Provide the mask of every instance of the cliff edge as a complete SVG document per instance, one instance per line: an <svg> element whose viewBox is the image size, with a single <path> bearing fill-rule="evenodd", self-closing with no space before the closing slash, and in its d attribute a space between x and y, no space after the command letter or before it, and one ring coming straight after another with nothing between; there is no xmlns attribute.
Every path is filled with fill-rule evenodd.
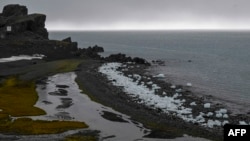
<svg viewBox="0 0 250 141"><path fill-rule="evenodd" d="M42 14L28 14L28 10L26 6L24 6L16 4L11 4L13 5L8 5L4 7L2 13L0 13L0 27L1 39L11 39L15 38L24 39L48 39L48 32L46 28L45 27L46 15Z"/></svg>

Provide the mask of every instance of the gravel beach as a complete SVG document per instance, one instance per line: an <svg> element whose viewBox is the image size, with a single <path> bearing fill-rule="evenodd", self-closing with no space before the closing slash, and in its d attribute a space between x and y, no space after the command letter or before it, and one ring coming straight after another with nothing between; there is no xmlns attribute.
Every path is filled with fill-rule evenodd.
<svg viewBox="0 0 250 141"><path fill-rule="evenodd" d="M77 72L76 70L77 77L76 81L80 87L83 91L85 93L93 100L107 106L111 107L120 112L129 115L132 119L141 123L147 128L152 129L152 133L148 135L148 137L155 138L167 138L169 139L183 136L183 134L187 134L191 136L195 136L202 137L214 140L222 140L222 128L211 129L202 127L195 124L190 123L186 122L179 118L173 115L165 114L158 110L154 110L142 104L138 104L134 99L130 97L122 91L123 87L117 87L112 85L111 81L106 78L105 76L98 72L98 68L104 63L100 61L88 60L83 63L79 66ZM130 74L131 73L142 74L146 74L146 66L142 65L140 67L145 69L131 70ZM169 87L169 91L173 91L170 89Z"/></svg>

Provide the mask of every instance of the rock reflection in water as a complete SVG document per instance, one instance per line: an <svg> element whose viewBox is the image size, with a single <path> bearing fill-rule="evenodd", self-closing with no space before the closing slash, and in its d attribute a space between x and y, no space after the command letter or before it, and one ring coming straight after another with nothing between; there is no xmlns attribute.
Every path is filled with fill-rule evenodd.
<svg viewBox="0 0 250 141"><path fill-rule="evenodd" d="M39 95L39 99L36 106L45 110L47 114L46 116L34 117L35 118L51 120L53 119L64 120L74 120L86 122L90 127L92 129L101 131L100 136L105 140L132 140L141 139L150 131L144 128L141 124L134 124L134 122L129 119L130 117L116 111L110 108L97 103L90 100L87 95L81 93L81 91L75 81L76 74L72 72L70 73L58 74L48 78L47 83L45 84L37 84L37 90ZM43 101L48 101L51 103L49 104Z"/></svg>

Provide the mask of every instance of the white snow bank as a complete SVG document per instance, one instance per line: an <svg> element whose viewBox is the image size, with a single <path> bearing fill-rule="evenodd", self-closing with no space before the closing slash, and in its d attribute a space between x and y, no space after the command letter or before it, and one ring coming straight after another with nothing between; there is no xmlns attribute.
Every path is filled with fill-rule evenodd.
<svg viewBox="0 0 250 141"><path fill-rule="evenodd" d="M186 86L191 87L192 87L192 82L191 84L190 82L186 84Z"/></svg>
<svg viewBox="0 0 250 141"><path fill-rule="evenodd" d="M221 126L223 124L218 120L208 120L207 125L209 128L213 128L215 126Z"/></svg>
<svg viewBox="0 0 250 141"><path fill-rule="evenodd" d="M197 105L196 102L192 102L191 104L190 102L190 106L196 106Z"/></svg>
<svg viewBox="0 0 250 141"><path fill-rule="evenodd" d="M177 86L174 85L170 86L170 88L175 89L176 87Z"/></svg>
<svg viewBox="0 0 250 141"><path fill-rule="evenodd" d="M37 59L41 59L46 56L42 55L43 54L35 54L31 56L27 55L24 55L14 56L7 58L0 58L0 63L9 62L21 60L28 60Z"/></svg>
<svg viewBox="0 0 250 141"><path fill-rule="evenodd" d="M211 104L209 103L205 103L204 106L204 108L210 108L211 106Z"/></svg>
<svg viewBox="0 0 250 141"><path fill-rule="evenodd" d="M163 74L159 74L153 77L163 78L166 76Z"/></svg>
<svg viewBox="0 0 250 141"><path fill-rule="evenodd" d="M155 94L155 90L160 89L162 89L155 84L152 84L152 89L148 88L147 86L142 83L140 84L136 82L134 82L132 78L127 77L121 72L117 70L123 64L119 63L109 63L105 64L99 68L99 72L100 72L106 75L109 80L116 80L111 82L116 86L121 86L123 87L123 91L129 95L134 98L138 98L140 102L137 103L142 103L146 105L151 108L156 109L160 108L163 112L173 114L181 118L186 121L195 123L199 123L204 126L208 127L221 126L222 122L218 120L207 120L203 117L207 114L201 113L195 117L194 117L192 113L192 109L184 106L185 99L178 99L180 94L176 94L173 96L160 96ZM205 108L210 108L210 103L203 104ZM141 79L141 76L137 75L133 75L133 77L137 79ZM221 109L220 113L225 113L226 111ZM214 113L209 113L208 115L212 116L213 114ZM193 106L197 103L192 103ZM177 91L181 91L181 88L180 90L178 89ZM172 88L174 88L173 85Z"/></svg>
<svg viewBox="0 0 250 141"><path fill-rule="evenodd" d="M154 84L152 85L152 89L147 88L146 86L142 84L138 85L138 83L134 82L133 83L133 79L127 77L122 74L118 71L116 69L122 65L119 63L108 63L99 68L99 72L103 73L103 74L107 75L107 78L111 80L115 80L117 81L112 81L113 85L118 86L122 86L124 87L124 91L132 97L137 97L140 99L147 105L154 108L160 108L165 110L165 112L175 112L182 115L182 114L186 114L191 113L192 109L182 107L182 103L184 103L180 100L172 98L174 97L170 97L166 96L162 97L155 95L155 90L160 89L159 85ZM139 75L134 75L134 77L141 78L137 76Z"/></svg>
<svg viewBox="0 0 250 141"><path fill-rule="evenodd" d="M239 121L239 125L249 125L244 121Z"/></svg>

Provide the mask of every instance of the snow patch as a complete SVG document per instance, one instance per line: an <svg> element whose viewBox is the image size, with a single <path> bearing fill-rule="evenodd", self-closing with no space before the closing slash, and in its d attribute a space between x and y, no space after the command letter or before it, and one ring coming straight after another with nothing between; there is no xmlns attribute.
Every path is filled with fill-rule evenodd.
<svg viewBox="0 0 250 141"><path fill-rule="evenodd" d="M186 86L191 87L192 87L192 83L187 83Z"/></svg>
<svg viewBox="0 0 250 141"><path fill-rule="evenodd" d="M213 128L215 126L221 126L223 124L218 120L208 120L207 125L209 128Z"/></svg>
<svg viewBox="0 0 250 141"><path fill-rule="evenodd" d="M119 63L109 63L102 65L99 69L99 70L102 74L106 75L109 80L116 80L111 82L114 86L118 86L123 88L123 91L132 97L138 99L138 103L143 104L144 104L150 108L154 109L158 109L160 108L162 112L167 113L169 113L177 116L188 122L197 123L204 126L212 128L215 126L221 126L222 122L218 120L208 120L203 117L206 116L210 116L214 115L214 113L210 112L206 114L201 112L197 116L193 116L192 112L192 108L185 107L184 105L185 99L178 99L181 94L178 93L182 91L182 89L176 89L176 94L172 96L168 96L167 97L166 92L162 92L163 96L156 95L155 91L162 88L158 86L159 85L153 83L152 81L146 83L148 84L152 84L152 88L148 88L148 86L143 83L138 83L138 80L140 80L141 80L142 76L135 74L134 73L133 77L134 78L126 77L123 73L117 70L123 64ZM225 109L220 109L216 114L221 114L221 116L226 116L227 110ZM204 103L204 108L210 108L211 104L210 103L206 103L205 105ZM169 88L175 89L176 87L177 86L173 85ZM195 106L196 104L197 103L193 102L189 104ZM137 79L135 82L132 78Z"/></svg>
<svg viewBox="0 0 250 141"><path fill-rule="evenodd" d="M190 106L196 106L197 105L196 102L192 102L191 104L190 102Z"/></svg>
<svg viewBox="0 0 250 141"><path fill-rule="evenodd" d="M27 55L24 55L14 56L7 58L0 58L0 63L9 62L17 61L22 60L26 60L39 59L43 59L41 58L45 57L45 55L39 54L35 54L31 56Z"/></svg>
<svg viewBox="0 0 250 141"><path fill-rule="evenodd" d="M226 114L227 113L227 109L221 109L217 112L223 113L221 114Z"/></svg>
<svg viewBox="0 0 250 141"><path fill-rule="evenodd" d="M159 74L153 77L163 78L166 76L163 74Z"/></svg>
<svg viewBox="0 0 250 141"><path fill-rule="evenodd" d="M179 89L174 90L179 93L180 92L182 92L182 89L181 88Z"/></svg>
<svg viewBox="0 0 250 141"><path fill-rule="evenodd" d="M211 106L211 104L210 103L206 103L205 105L204 103L204 108L210 108Z"/></svg>
<svg viewBox="0 0 250 141"><path fill-rule="evenodd" d="M228 114L224 114L223 117L224 118L229 118Z"/></svg>
<svg viewBox="0 0 250 141"><path fill-rule="evenodd" d="M217 118L221 118L223 115L221 113L217 113L216 116Z"/></svg>
<svg viewBox="0 0 250 141"><path fill-rule="evenodd" d="M175 89L176 87L177 86L174 85L170 86L170 88Z"/></svg>
<svg viewBox="0 0 250 141"><path fill-rule="evenodd" d="M239 121L239 125L249 125L244 121Z"/></svg>
<svg viewBox="0 0 250 141"><path fill-rule="evenodd" d="M209 117L215 115L211 112L208 112L207 115Z"/></svg>
<svg viewBox="0 0 250 141"><path fill-rule="evenodd" d="M229 121L226 120L222 122L223 127L225 124L229 124Z"/></svg>

